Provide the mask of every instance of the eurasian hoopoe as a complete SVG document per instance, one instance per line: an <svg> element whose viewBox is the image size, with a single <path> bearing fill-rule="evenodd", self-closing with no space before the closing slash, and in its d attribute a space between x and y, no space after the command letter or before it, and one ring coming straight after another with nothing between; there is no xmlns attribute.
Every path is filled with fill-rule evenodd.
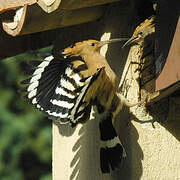
<svg viewBox="0 0 180 180"><path fill-rule="evenodd" d="M151 16L143 22L138 26L136 28L134 31L132 36L123 46L136 44L140 45L136 48L138 48L138 59L135 61L140 64L139 65L138 69L139 71L139 78L140 96L144 98L142 99L146 99L147 97L148 91L147 93L146 87L144 90L144 85L148 82L152 80L155 76L156 67L155 66L156 61L155 60L155 16Z"/></svg>
<svg viewBox="0 0 180 180"><path fill-rule="evenodd" d="M82 123L89 119L92 105L96 105L100 114L106 112L107 116L102 119L99 124L101 142L105 146L100 149L100 155L101 169L103 173L108 173L110 169L114 170L120 164L124 151L113 125L114 119L125 103L128 107L130 104L118 93L118 78L109 65L106 59L100 53L100 49L103 45L128 39L122 38L120 39L115 39L101 42L94 40L90 40L79 42L72 46L66 48L59 53L59 57L48 56L41 62L35 62L37 66L31 78L30 78L22 82L27 85L27 97L37 108L45 113L52 119L59 122L60 124L69 123L74 126L78 123Z"/></svg>
<svg viewBox="0 0 180 180"><path fill-rule="evenodd" d="M150 17L143 22L138 26L137 27L134 32L132 36L123 46L124 47L133 43L139 43L142 47L144 42L144 41L146 37L154 33L155 31L155 16L152 16ZM153 29L154 31L151 30Z"/></svg>

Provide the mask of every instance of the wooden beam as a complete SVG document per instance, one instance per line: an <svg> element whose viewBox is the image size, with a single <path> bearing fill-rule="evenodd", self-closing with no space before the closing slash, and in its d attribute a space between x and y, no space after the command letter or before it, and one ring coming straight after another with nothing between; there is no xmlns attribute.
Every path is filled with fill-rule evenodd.
<svg viewBox="0 0 180 180"><path fill-rule="evenodd" d="M5 0L1 1L0 2L0 14L4 12L9 10L13 10L26 5L31 5L37 2L39 5L45 12L50 13L58 9L64 10L68 10L84 8L89 7L106 4L106 3L110 3L119 1L121 0L85 0L87 1L82 0L74 1L76 0L71 1L67 0L30 0Z"/></svg>
<svg viewBox="0 0 180 180"><path fill-rule="evenodd" d="M121 1L119 0L77 0L70 0L72 1L66 0L38 0L38 2L37 2L40 6L45 12L50 13L58 9L59 10L70 10L83 8L92 7L94 6L101 5L114 2Z"/></svg>
<svg viewBox="0 0 180 180"><path fill-rule="evenodd" d="M37 4L35 4L31 6L25 6L17 10L16 11L14 16L7 19L2 19L3 28L7 33L13 36L27 34L44 31L57 28L62 27L70 26L87 22L92 21L98 19L102 16L105 9L105 7L103 6L97 6L89 8L85 8L76 10L66 11L58 10L53 12L49 14L45 13Z"/></svg>
<svg viewBox="0 0 180 180"><path fill-rule="evenodd" d="M42 48L47 46L52 45L53 40L55 39L58 33L58 30L53 30L46 32L30 34L22 36L14 37L7 35L1 28L0 30L0 60L4 59L5 58L13 56L30 51Z"/></svg>
<svg viewBox="0 0 180 180"><path fill-rule="evenodd" d="M9 35L7 35L0 27L0 60L9 57L13 56L30 51L31 51L52 45L56 46L56 52L60 52L58 50L66 47L70 45L74 42L80 41L88 39L100 39L95 35L99 33L95 31L92 30L97 28L100 24L99 22L95 21L91 22L78 25L76 25L73 29L73 33L72 31L72 27L59 28L59 29L52 30L36 33L19 36L13 37ZM91 33L88 33L90 32L86 30L88 29L92 29Z"/></svg>
<svg viewBox="0 0 180 180"><path fill-rule="evenodd" d="M147 105L150 105L161 100L162 99L168 96L177 90L179 90L180 88L180 81L178 81L178 82L165 89L157 91L153 92L155 93L150 93L147 100Z"/></svg>
<svg viewBox="0 0 180 180"><path fill-rule="evenodd" d="M37 0L1 0L0 3L0 14L4 12L9 10L13 10L17 8L21 7L25 5L31 5L37 2Z"/></svg>

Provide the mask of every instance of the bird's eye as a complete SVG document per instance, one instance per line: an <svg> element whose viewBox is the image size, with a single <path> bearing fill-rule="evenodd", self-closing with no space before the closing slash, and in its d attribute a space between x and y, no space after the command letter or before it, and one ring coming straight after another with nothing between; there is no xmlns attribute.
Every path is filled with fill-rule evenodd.
<svg viewBox="0 0 180 180"><path fill-rule="evenodd" d="M91 43L91 46L95 46L96 44L95 43Z"/></svg>
<svg viewBox="0 0 180 180"><path fill-rule="evenodd" d="M138 35L142 35L143 33L141 30L138 34Z"/></svg>

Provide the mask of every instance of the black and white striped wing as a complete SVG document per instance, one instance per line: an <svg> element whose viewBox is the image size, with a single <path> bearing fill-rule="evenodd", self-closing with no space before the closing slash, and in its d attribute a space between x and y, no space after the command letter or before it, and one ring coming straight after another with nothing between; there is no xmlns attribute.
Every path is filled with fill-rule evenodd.
<svg viewBox="0 0 180 180"><path fill-rule="evenodd" d="M79 122L84 122L89 118L91 110L91 107L93 102L96 97L92 91L94 91L94 85L93 85L96 81L100 75L102 71L105 68L102 68L96 71L98 72L87 78L83 79L80 81L84 81L84 85L81 88L81 90L76 100L76 102L71 112L71 121L73 124L77 124ZM91 88L92 86L92 90ZM87 97L88 95L88 99ZM90 97L92 98L89 98Z"/></svg>
<svg viewBox="0 0 180 180"><path fill-rule="evenodd" d="M70 122L73 124L75 124L80 121L83 121L82 118L87 118L88 114L90 113L90 109L91 105L87 102L83 101L87 91L92 83L94 82L97 77L99 73L89 77L85 78L80 74L79 70L75 69L72 64L72 59L69 57L64 58L63 56L58 58L54 58L53 56L48 56L38 65L33 74L31 78L23 82L24 84L28 84L27 89L27 97L31 102L33 104L40 110L47 114L51 119L57 120L61 123L65 123Z"/></svg>

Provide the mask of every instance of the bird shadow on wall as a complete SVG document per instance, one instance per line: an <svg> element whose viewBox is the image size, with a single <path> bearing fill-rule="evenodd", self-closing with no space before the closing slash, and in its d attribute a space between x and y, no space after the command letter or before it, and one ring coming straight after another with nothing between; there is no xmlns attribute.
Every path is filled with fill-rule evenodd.
<svg viewBox="0 0 180 180"><path fill-rule="evenodd" d="M73 135L76 129L78 132L78 138L71 147L74 154L71 161L69 165L70 167L68 168L72 169L69 180L80 180L84 179L88 180L97 179L102 179L106 180L103 176L103 179L102 176L100 168L100 143L99 124L99 120L97 114L97 112L92 111L90 120L87 123L83 124L79 130L77 130L76 127L72 128L69 126L65 125L63 126L59 125L59 132L61 136L72 136L74 136ZM109 178L106 179L108 180Z"/></svg>
<svg viewBox="0 0 180 180"><path fill-rule="evenodd" d="M87 123L83 125L79 131L79 138L75 143L72 149L75 154L75 155L72 160L70 165L73 170L70 177L70 180L80 180L84 179L88 180L97 179L102 179L101 176L100 169L99 152L100 146L99 142L100 138L98 125L99 121L96 115L96 113L91 113L92 117Z"/></svg>
<svg viewBox="0 0 180 180"><path fill-rule="evenodd" d="M144 157L143 152L138 142L139 136L137 131L133 124L130 121L130 117L134 119L138 119L129 111L129 108L125 106L120 112L118 117L116 119L115 123L115 127L118 133L118 135L126 151L126 158L124 158L120 170L114 173L113 174L114 179L118 179L121 178L125 180L133 179L134 180L139 180L141 177L143 169L142 168L142 161ZM133 170L136 169L135 171Z"/></svg>
<svg viewBox="0 0 180 180"><path fill-rule="evenodd" d="M127 157L123 159L122 164L120 168L113 171L109 174L102 174L100 168L100 146L99 123L99 116L97 112L93 112L93 118L87 123L83 125L79 132L80 137L79 138L74 145L72 150L76 153L72 160L70 165L73 169L72 174L71 172L70 180L80 180L84 179L89 180L95 179L102 180L100 179L107 180L119 180L121 177L125 180L132 179L132 176L131 172L132 166L136 166L136 171L133 177L134 180L139 180L142 174L142 165L141 161L143 158L143 154L142 150L137 141L139 136L137 131L133 125L129 120L130 112L129 114L129 110L126 106L117 118L115 125L115 127L126 151Z"/></svg>
<svg viewBox="0 0 180 180"><path fill-rule="evenodd" d="M179 141L180 141L180 121L179 123L180 117L180 90L179 90L175 92L168 97L161 100L160 101L155 103L151 106L147 107L147 109L151 116L153 117L154 121L159 123L167 130Z"/></svg>
<svg viewBox="0 0 180 180"><path fill-rule="evenodd" d="M115 123L115 127L125 149L127 154L127 157L123 159L122 164L119 169L117 169L108 174L102 174L100 167L100 145L99 122L99 116L97 112L93 110L90 120L81 127L78 133L79 137L72 148L72 150L75 154L70 163L70 168L73 170L70 176L70 180L80 180L84 179L89 180L95 179L102 180L100 179L107 180L119 180L121 177L125 180L132 179L132 175L131 171L134 166L136 167L136 171L133 175L133 179L136 180L140 179L142 172L142 165L141 161L143 158L143 154L142 150L137 141L139 136L137 131L133 125L129 120L130 114L128 107L124 107L117 118ZM72 135L76 128L73 128L65 126L59 126L59 133L64 136L68 136Z"/></svg>

